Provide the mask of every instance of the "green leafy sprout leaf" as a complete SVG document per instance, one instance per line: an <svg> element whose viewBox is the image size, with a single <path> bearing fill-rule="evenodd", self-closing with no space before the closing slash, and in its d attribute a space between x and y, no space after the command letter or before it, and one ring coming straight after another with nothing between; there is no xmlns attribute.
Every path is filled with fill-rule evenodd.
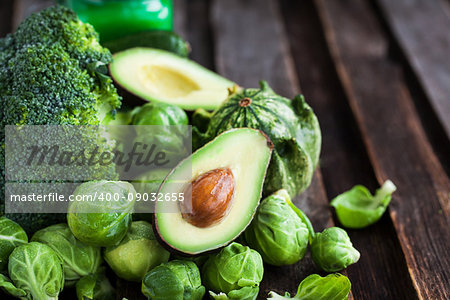
<svg viewBox="0 0 450 300"><path fill-rule="evenodd" d="M384 213L391 200L393 191L395 193L396 187L391 180L387 180L376 192L374 196L373 196L366 187L359 185L356 186L333 199L330 205L336 209L337 216L340 222L344 227L356 229L366 227L373 224L379 220Z"/></svg>
<svg viewBox="0 0 450 300"><path fill-rule="evenodd" d="M293 299L302 300L343 300L347 299L351 288L350 280L345 276L338 273L330 274L324 277L317 274L313 274L305 278L299 285L296 295L291 299L289 292L282 296L274 292L269 292L269 299L272 300Z"/></svg>

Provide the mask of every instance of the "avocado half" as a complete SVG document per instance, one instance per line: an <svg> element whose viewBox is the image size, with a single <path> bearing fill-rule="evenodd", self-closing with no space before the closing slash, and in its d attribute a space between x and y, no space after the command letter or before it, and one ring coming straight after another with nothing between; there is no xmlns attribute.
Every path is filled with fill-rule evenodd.
<svg viewBox="0 0 450 300"><path fill-rule="evenodd" d="M192 61L167 51L150 48L134 48L116 53L113 57L113 61L110 65L110 73L114 80L123 88L127 91L147 101L162 102L175 105L187 110L193 110L200 108L211 110L216 109L227 97L228 93L227 89L232 87L236 84L228 80Z"/></svg>
<svg viewBox="0 0 450 300"><path fill-rule="evenodd" d="M172 170L160 187L159 192L164 195L175 193L184 193L185 197L183 202L167 201L155 202L154 229L161 242L170 250L186 255L194 255L214 250L226 245L240 235L250 223L257 209L261 195L266 171L270 161L273 145L266 135L258 130L247 128L240 128L226 131L198 150ZM189 175L189 182L180 184Z"/></svg>

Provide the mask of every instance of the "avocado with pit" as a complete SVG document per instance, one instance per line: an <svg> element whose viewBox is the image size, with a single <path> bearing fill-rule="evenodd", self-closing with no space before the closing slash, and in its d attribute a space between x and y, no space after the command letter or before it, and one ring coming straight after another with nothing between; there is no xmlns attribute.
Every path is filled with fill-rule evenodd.
<svg viewBox="0 0 450 300"><path fill-rule="evenodd" d="M240 235L250 223L259 204L266 172L271 156L273 145L266 135L259 130L247 128L240 128L226 131L198 150L172 170L160 187L159 194L166 195L178 195L182 193L184 201L157 201L155 205L154 228L156 235L169 250L186 255L194 255L214 250L225 246Z"/></svg>
<svg viewBox="0 0 450 300"><path fill-rule="evenodd" d="M170 52L158 49L148 48L134 48L116 53L113 57L113 61L110 65L110 73L114 80L124 89L128 92L146 101L162 102L178 106L187 110L193 110L200 108L211 110L216 109L227 97L229 88L233 87L235 84L231 81L205 68L193 61Z"/></svg>

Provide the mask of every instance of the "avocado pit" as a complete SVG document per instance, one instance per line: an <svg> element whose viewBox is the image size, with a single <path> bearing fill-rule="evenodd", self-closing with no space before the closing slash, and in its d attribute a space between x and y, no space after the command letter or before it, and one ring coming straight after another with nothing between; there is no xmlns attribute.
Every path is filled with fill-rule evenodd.
<svg viewBox="0 0 450 300"><path fill-rule="evenodd" d="M230 168L219 168L207 172L199 176L190 183L184 191L185 199L181 204L182 217L191 224L197 227L203 228L211 226L219 222L226 216L231 206L234 195L235 185L235 180L232 172Z"/></svg>

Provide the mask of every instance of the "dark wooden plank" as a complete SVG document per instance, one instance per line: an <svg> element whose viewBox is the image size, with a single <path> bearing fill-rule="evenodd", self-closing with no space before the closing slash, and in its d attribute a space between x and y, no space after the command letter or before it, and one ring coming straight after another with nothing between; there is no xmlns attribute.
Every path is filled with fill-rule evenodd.
<svg viewBox="0 0 450 300"><path fill-rule="evenodd" d="M55 2L51 0L14 0L14 10L13 14L12 27L14 31L20 23L26 18L33 13L41 10L55 4Z"/></svg>
<svg viewBox="0 0 450 300"><path fill-rule="evenodd" d="M209 21L209 1L201 0L189 0L188 3L186 13L189 17L189 21L187 24L187 35L189 42L192 46L192 50L189 57L209 69L214 70L214 64L213 47L211 27Z"/></svg>
<svg viewBox="0 0 450 300"><path fill-rule="evenodd" d="M186 0L175 0L173 1L174 11L174 31L178 34L185 39L187 39L187 30L186 32L187 24L188 20L186 12Z"/></svg>
<svg viewBox="0 0 450 300"><path fill-rule="evenodd" d="M13 0L9 0L5 1L1 1L0 4L0 37L3 37L10 33L12 28L12 16L13 4Z"/></svg>
<svg viewBox="0 0 450 300"><path fill-rule="evenodd" d="M340 83L329 54L318 16L312 1L293 1L284 0L282 6L287 31L289 35L294 60L302 90L309 102L313 106L320 121L323 134L322 153L320 168L322 172L327 193L330 199L357 184L363 184L373 191L378 185L357 126ZM348 268L347 272L350 278L358 279L352 281L353 296L357 299L413 299L417 297L408 273L405 260L392 223L388 214L377 223L363 230L348 230L351 239L356 248L360 251L361 257L358 263Z"/></svg>
<svg viewBox="0 0 450 300"><path fill-rule="evenodd" d="M289 47L278 4L275 0L248 0L244 1L240 0L222 1L218 0L212 2L212 22L215 41L216 65L218 72L245 87L255 87L260 79L265 79L278 93L290 97L299 92L299 87ZM275 267L266 266L259 297L264 300L270 290L280 293L288 291L294 294L300 281L305 277L313 272L318 272L308 257L293 266ZM333 224L329 212L328 203L319 169L315 175L313 182L306 192L296 199L294 203L306 212L310 217L317 232Z"/></svg>
<svg viewBox="0 0 450 300"><path fill-rule="evenodd" d="M449 5L443 0L398 0L394 1L388 0L377 0L380 6L392 31L409 62L431 103L437 116L445 129L447 134L447 138L450 138L450 32L450 18L447 10Z"/></svg>
<svg viewBox="0 0 450 300"><path fill-rule="evenodd" d="M367 2L355 0L342 1L324 0L316 0L336 69L360 129L379 183L389 178L398 186L389 211L397 232L414 286L420 299L448 299L450 295L448 290L450 261L446 258L450 249L448 225L450 182L429 144L406 86L399 65L389 60L386 49L386 41L380 28L373 15Z"/></svg>
<svg viewBox="0 0 450 300"><path fill-rule="evenodd" d="M215 39L217 69L232 80L246 87L257 87L259 79L266 79L280 94L291 97L299 91L297 79L290 54L288 45L282 24L279 10L275 1L215 1L212 10L213 19L212 23Z"/></svg>

